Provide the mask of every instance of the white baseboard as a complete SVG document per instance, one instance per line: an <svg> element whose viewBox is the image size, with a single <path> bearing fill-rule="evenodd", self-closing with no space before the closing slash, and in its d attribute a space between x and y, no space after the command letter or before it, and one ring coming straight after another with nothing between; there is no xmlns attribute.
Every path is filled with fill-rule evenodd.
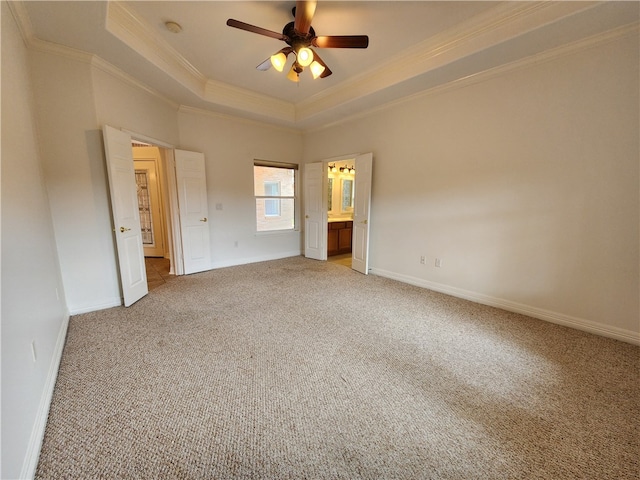
<svg viewBox="0 0 640 480"><path fill-rule="evenodd" d="M26 454L24 459L20 477L22 479L33 479L35 475L44 436L54 389L56 382L60 363L65 343L70 316L67 314L63 319L56 342L43 391L41 396L37 414L30 436Z"/></svg>
<svg viewBox="0 0 640 480"><path fill-rule="evenodd" d="M117 307L123 305L123 300L119 297L113 297L108 299L104 302L99 304L91 305L86 305L77 307L70 309L70 315L77 315L105 309L110 308Z"/></svg>
<svg viewBox="0 0 640 480"><path fill-rule="evenodd" d="M302 255L300 250L295 250L297 251L281 252L274 254L263 255L259 256L236 259L217 261L212 262L212 269L222 268L247 264L293 257Z"/></svg>
<svg viewBox="0 0 640 480"><path fill-rule="evenodd" d="M426 280L381 269L372 268L371 273L384 277L471 301L482 304L525 315L550 322L633 344L640 345L640 333L563 314L478 293Z"/></svg>

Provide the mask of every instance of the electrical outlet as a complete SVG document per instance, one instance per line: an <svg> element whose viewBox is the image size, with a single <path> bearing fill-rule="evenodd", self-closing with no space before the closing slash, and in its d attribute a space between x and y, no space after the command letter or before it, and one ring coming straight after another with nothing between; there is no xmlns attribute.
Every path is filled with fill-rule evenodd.
<svg viewBox="0 0 640 480"><path fill-rule="evenodd" d="M442 260L440 258L436 258L435 261L435 267L439 268L442 267Z"/></svg>
<svg viewBox="0 0 640 480"><path fill-rule="evenodd" d="M425 261L425 256L421 256L420 258L420 262L421 264L425 264L426 260Z"/></svg>
<svg viewBox="0 0 640 480"><path fill-rule="evenodd" d="M239 246L239 242L237 240L235 241L234 242L234 247L238 248L237 247Z"/></svg>

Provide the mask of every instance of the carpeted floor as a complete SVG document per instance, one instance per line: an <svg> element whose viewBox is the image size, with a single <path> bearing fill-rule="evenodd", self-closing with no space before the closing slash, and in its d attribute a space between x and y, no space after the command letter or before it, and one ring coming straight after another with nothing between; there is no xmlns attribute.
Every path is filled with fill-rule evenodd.
<svg viewBox="0 0 640 480"><path fill-rule="evenodd" d="M639 347L495 309L371 275L365 276L339 265L296 257L178 277L158 287L130 308L115 308L72 317L51 408L36 478L178 479L639 479L640 426Z"/></svg>

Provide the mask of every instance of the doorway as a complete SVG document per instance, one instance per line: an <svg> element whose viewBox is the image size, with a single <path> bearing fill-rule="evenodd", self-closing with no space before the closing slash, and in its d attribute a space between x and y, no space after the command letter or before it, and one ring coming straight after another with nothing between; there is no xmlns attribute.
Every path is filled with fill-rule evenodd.
<svg viewBox="0 0 640 480"><path fill-rule="evenodd" d="M355 192L355 179L356 173L354 159L332 162L328 162L327 169L327 217L328 221L327 236L327 260L351 268L351 261L353 230L353 219Z"/></svg>
<svg viewBox="0 0 640 480"><path fill-rule="evenodd" d="M132 146L135 176L136 180L144 254L145 257L163 257L169 259L169 250L164 246L168 245L164 199L167 195L163 188L164 168L159 147L133 142Z"/></svg>
<svg viewBox="0 0 640 480"><path fill-rule="evenodd" d="M121 290L125 306L130 306L148 293L137 187L135 177L132 141L139 141L159 147L162 168L166 174L161 190L169 193L164 198L167 244L165 248L169 253L171 274L182 275L211 269L210 234L208 224L208 208L204 154L176 149L168 145L161 145L131 132L104 125L103 134L113 221Z"/></svg>
<svg viewBox="0 0 640 480"><path fill-rule="evenodd" d="M169 196L166 187L166 165L164 161L165 149L147 142L132 140L132 152L137 190L138 205L148 289L151 290L166 283L173 274L168 232L171 218L167 213L169 209L167 202Z"/></svg>
<svg viewBox="0 0 640 480"><path fill-rule="evenodd" d="M369 242L372 171L373 153L366 153L351 156L339 157L321 162L306 163L304 167L304 208L305 212L304 245L304 257L325 261L329 259L328 253L342 254L340 249L351 250L351 269L367 275L369 271Z"/></svg>
<svg viewBox="0 0 640 480"><path fill-rule="evenodd" d="M164 171L165 165L163 161L160 147L144 142L132 141L132 150L138 198L138 203L148 289L150 291L168 282L172 278L167 223L171 220L165 213L167 207L164 200L169 197L164 187L166 175Z"/></svg>

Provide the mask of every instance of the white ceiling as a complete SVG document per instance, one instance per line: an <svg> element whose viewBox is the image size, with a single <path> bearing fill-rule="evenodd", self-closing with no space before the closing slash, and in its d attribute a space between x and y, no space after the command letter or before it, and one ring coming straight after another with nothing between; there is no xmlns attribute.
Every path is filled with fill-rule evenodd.
<svg viewBox="0 0 640 480"><path fill-rule="evenodd" d="M232 114L301 129L314 128L410 95L612 29L638 22L638 2L541 2L327 1L319 0L312 25L318 35L369 35L368 49L317 49L333 72L328 78L313 80L309 72L304 72L298 84L286 80L286 71L259 71L254 68L286 44L281 41L226 26L226 20L232 18L278 32L292 19L291 10L295 1L152 1L130 2L29 1L15 4L14 11L30 44L39 49L91 54L104 65L110 65L179 105ZM179 34L169 32L164 25L169 20L179 23L183 29Z"/></svg>

